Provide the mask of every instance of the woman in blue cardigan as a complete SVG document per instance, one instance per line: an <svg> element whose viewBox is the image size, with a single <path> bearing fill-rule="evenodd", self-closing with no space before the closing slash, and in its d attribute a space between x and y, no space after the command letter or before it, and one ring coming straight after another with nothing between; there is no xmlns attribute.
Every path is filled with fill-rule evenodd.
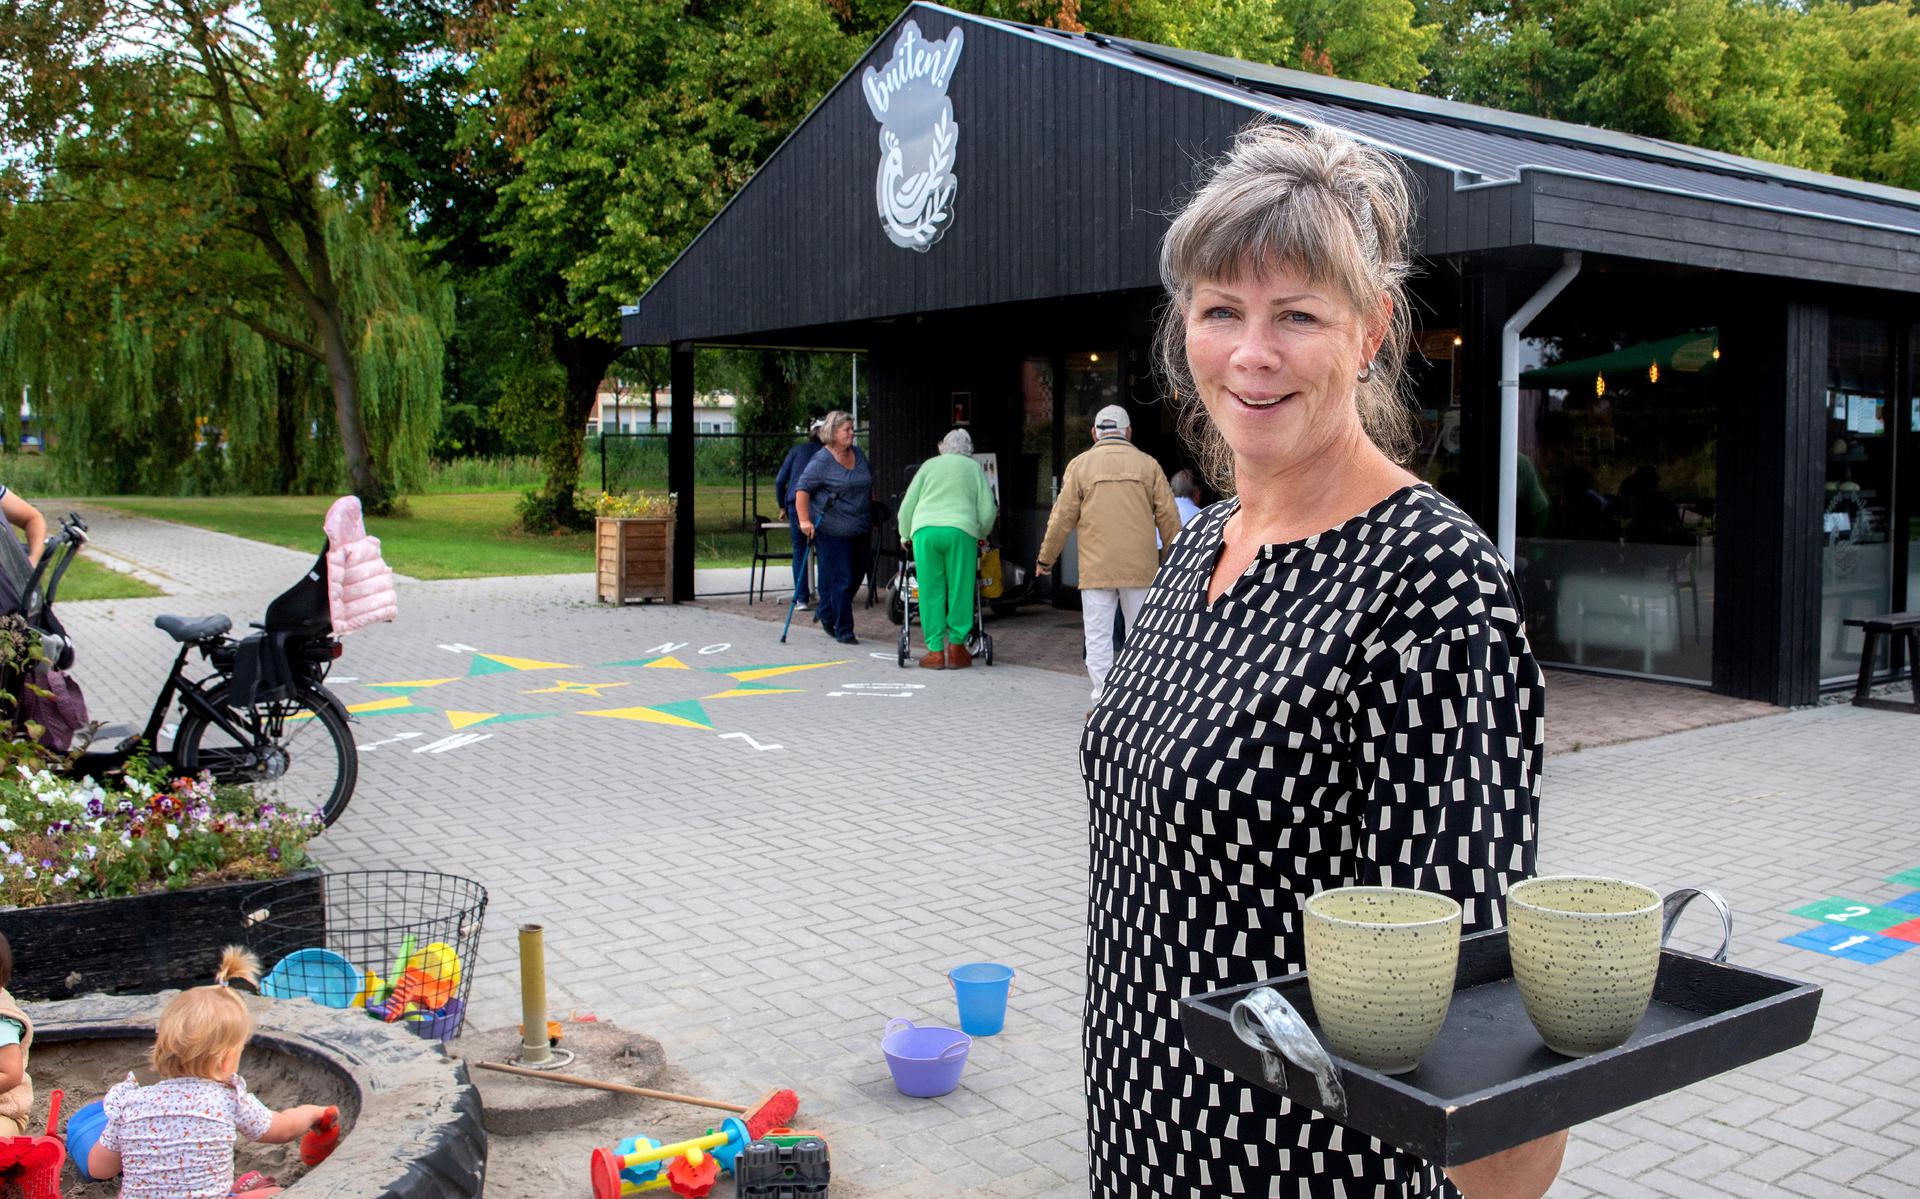
<svg viewBox="0 0 1920 1199"><path fill-rule="evenodd" d="M835 411L824 417L823 436L825 447L811 460L793 491L801 532L811 540L818 562L818 619L826 631L842 644L855 645L851 600L860 580L855 564L862 561L871 528L872 472L866 456L854 443L853 419L844 411Z"/></svg>

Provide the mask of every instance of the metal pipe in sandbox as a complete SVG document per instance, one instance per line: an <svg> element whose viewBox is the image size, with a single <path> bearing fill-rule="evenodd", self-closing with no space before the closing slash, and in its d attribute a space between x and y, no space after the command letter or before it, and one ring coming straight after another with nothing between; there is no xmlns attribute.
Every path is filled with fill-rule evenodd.
<svg viewBox="0 0 1920 1199"><path fill-rule="evenodd" d="M519 1061L529 1065L544 1065L552 1059L547 1035L547 1013L545 983L543 926L536 924L522 924L519 929L519 947L522 1002L522 1042Z"/></svg>

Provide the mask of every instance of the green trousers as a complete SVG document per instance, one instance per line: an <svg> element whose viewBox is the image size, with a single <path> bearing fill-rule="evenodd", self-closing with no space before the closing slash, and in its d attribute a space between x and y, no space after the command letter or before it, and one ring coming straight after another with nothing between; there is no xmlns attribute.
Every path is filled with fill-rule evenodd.
<svg viewBox="0 0 1920 1199"><path fill-rule="evenodd" d="M928 649L935 652L949 645L963 645L973 623L977 562L977 540L961 529L938 526L921 528L912 536L912 551L916 567L921 615Z"/></svg>

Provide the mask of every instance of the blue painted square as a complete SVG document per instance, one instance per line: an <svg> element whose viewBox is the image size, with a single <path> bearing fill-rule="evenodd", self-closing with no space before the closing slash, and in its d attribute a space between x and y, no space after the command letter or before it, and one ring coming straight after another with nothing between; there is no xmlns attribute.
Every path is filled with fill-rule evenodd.
<svg viewBox="0 0 1920 1199"><path fill-rule="evenodd" d="M1917 947L1912 943L1838 927L1824 926L1783 938L1783 943L1866 964L1875 964Z"/></svg>
<svg viewBox="0 0 1920 1199"><path fill-rule="evenodd" d="M1920 890L1890 901L1878 906L1909 912L1920 913Z"/></svg>

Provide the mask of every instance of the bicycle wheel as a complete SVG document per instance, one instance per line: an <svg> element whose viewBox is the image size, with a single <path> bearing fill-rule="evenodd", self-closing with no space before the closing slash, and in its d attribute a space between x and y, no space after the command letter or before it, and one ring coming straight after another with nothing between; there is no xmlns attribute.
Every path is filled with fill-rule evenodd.
<svg viewBox="0 0 1920 1199"><path fill-rule="evenodd" d="M257 797L283 810L319 812L326 825L332 825L346 809L357 781L357 752L349 728L324 689L303 687L292 699L237 709L227 703L228 688L223 685L208 693L208 701L246 735L242 741L189 707L179 724L174 743L174 758L185 772L210 771L218 782L252 787Z"/></svg>

